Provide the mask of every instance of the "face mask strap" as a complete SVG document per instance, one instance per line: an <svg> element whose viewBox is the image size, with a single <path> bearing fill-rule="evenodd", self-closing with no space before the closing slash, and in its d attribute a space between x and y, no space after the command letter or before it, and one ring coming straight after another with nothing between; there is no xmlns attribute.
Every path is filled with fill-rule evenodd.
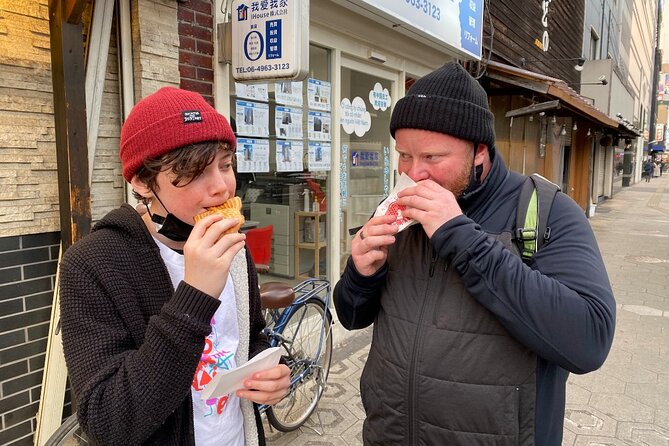
<svg viewBox="0 0 669 446"><path fill-rule="evenodd" d="M154 190L153 193L163 207L167 212L167 216L165 217L149 212L150 217L153 222L162 226L156 231L160 234L176 242L183 242L187 240L193 228L193 226L179 219L173 214L167 210L165 206Z"/></svg>
<svg viewBox="0 0 669 446"><path fill-rule="evenodd" d="M469 178L469 182L467 187L460 197L461 198L473 191L481 184L481 178L483 171L483 164L477 165L475 163L476 154L479 144L478 142L474 142L474 151L470 173Z"/></svg>

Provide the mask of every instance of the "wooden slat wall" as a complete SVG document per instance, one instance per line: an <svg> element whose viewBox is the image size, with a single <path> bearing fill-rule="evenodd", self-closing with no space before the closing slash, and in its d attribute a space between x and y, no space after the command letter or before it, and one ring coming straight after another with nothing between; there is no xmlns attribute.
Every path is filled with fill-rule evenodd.
<svg viewBox="0 0 669 446"><path fill-rule="evenodd" d="M588 137L584 122L576 121L579 130L573 132L572 139L572 152L570 161L569 180L570 189L569 194L579 205L582 209L587 210L588 193L591 175L592 158L591 137Z"/></svg>
<svg viewBox="0 0 669 446"><path fill-rule="evenodd" d="M581 56L583 23L584 19L584 1L568 0L554 1L550 3L548 17L548 29L550 40L549 50L545 52L534 44L535 39L541 41L544 28L541 22L542 16L542 0L497 0L489 3L494 26L494 40L493 49L495 56L509 64L519 66L521 57L528 59L554 59L577 58ZM579 82L580 75L573 67L577 61L567 61L527 62L524 68L544 74L560 78L573 85ZM488 22L485 21L486 35L489 35ZM484 46L488 43L484 38Z"/></svg>
<svg viewBox="0 0 669 446"><path fill-rule="evenodd" d="M497 151L502 157L509 168L520 173L530 174L536 172L544 175L544 160L539 157L539 151L541 124L541 119L536 115L531 123L528 117L516 117L510 127L510 118L505 117L506 111L529 105L529 101L520 96L492 96L490 103L491 110L495 116L496 145Z"/></svg>
<svg viewBox="0 0 669 446"><path fill-rule="evenodd" d="M490 99L490 108L495 117L496 149L505 161L506 162L509 158L510 147L509 142L509 120L505 116L506 111L511 108L510 96L492 96Z"/></svg>

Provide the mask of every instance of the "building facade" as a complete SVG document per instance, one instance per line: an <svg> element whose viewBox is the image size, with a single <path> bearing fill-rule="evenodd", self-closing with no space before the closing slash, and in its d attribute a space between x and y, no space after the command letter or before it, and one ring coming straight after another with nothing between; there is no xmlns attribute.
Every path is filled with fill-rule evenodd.
<svg viewBox="0 0 669 446"><path fill-rule="evenodd" d="M608 9L590 21L587 2L572 0L528 4L520 0L485 1L433 2L429 14L408 2L369 0L322 0L309 2L309 70L304 81L235 82L228 57L226 29L233 11L231 1L188 0L78 1L83 9L80 22L85 50L86 119L91 223L132 198L121 176L118 148L121 123L135 102L163 86L172 85L199 92L235 124L237 134L238 191L250 226L274 226L270 271L260 279L297 282L304 277L322 276L335 283L349 257L351 233L365 222L395 184L396 153L388 129L393 106L415 80L450 60L461 60L489 92L498 138L498 150L512 169L525 173L539 172L561 186L587 212L592 212L599 198L595 168L598 149L608 158L614 139L628 132L582 88L585 76L574 69L584 52L586 23L592 22L600 42L609 39ZM0 444L32 445L41 398L47 343L55 328L51 321L64 203L59 193L71 186L59 180L59 169L66 168L57 161L57 121L53 79L49 5L56 2L25 0L0 5L0 158L0 180L4 185L0 200ZM639 67L638 79L620 88L642 90L644 78ZM282 2L249 1L248 8L270 8ZM625 103L642 121L643 101ZM435 24L451 33L443 36L425 31ZM348 334L335 324L335 342L341 342ZM618 56L622 47L619 40L609 50ZM72 411L66 398L63 416Z"/></svg>

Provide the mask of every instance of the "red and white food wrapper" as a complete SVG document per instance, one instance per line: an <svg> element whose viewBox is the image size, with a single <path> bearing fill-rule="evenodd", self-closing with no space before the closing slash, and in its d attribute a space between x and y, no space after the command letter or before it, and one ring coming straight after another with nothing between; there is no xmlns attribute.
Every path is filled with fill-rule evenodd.
<svg viewBox="0 0 669 446"><path fill-rule="evenodd" d="M380 203L373 216L378 216L391 214L395 216L395 220L392 224L398 225L398 232L399 232L418 222L403 215L403 211L407 208L405 206L397 204L396 202L398 198L397 195L399 191L416 184L408 175L402 173L399 178L390 194Z"/></svg>

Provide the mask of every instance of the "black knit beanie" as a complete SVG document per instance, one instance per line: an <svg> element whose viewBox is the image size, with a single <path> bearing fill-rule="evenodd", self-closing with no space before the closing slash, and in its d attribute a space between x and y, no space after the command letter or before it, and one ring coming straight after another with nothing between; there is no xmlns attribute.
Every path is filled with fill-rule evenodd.
<svg viewBox="0 0 669 446"><path fill-rule="evenodd" d="M398 101L393 111L390 123L390 132L394 139L396 129L407 128L428 130L448 134L469 141L486 144L492 153L495 143L494 118L488 106L487 94L480 84L459 64L451 62L417 80L408 92L406 96Z"/></svg>

